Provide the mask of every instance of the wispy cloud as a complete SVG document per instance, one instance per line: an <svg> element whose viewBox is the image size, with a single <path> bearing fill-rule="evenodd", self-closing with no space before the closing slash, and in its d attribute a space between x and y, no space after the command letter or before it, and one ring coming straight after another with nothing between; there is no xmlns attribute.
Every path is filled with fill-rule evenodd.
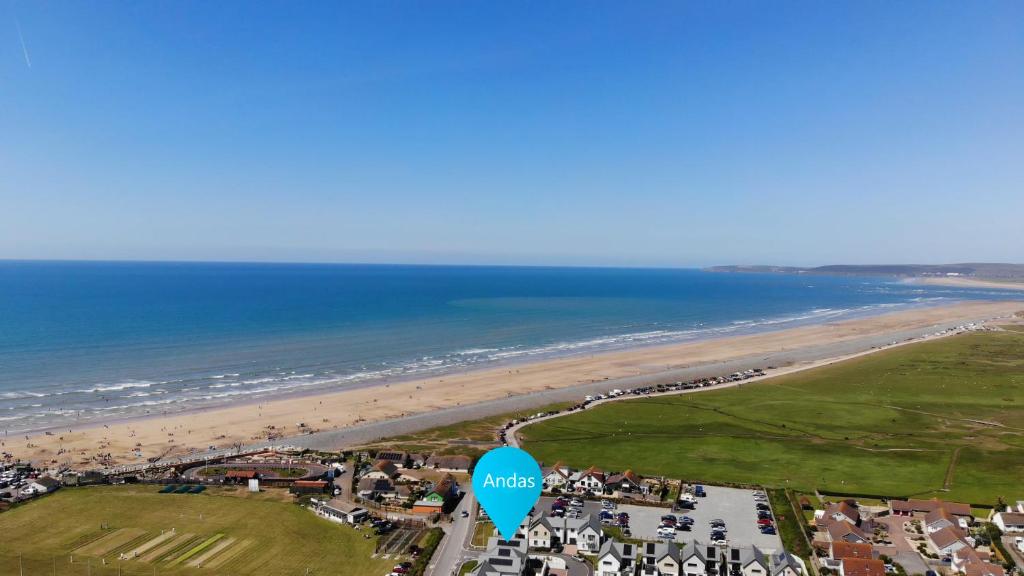
<svg viewBox="0 0 1024 576"><path fill-rule="evenodd" d="M26 64L30 69L32 66L30 56L25 41L19 21L16 15L15 15L14 19L22 49Z"/></svg>

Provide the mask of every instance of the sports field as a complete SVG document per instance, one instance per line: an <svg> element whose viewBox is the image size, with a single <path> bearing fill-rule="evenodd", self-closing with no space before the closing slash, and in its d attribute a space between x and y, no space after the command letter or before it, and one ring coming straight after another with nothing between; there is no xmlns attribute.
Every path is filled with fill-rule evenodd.
<svg viewBox="0 0 1024 576"><path fill-rule="evenodd" d="M577 467L595 466L713 483L724 482L895 496L935 496L992 505L1000 495L1009 500L1024 497L1019 479L1024 477L1024 333L1010 331L968 334L896 348L830 366L730 389L610 403L580 413L530 425L523 429L524 447L547 465L559 460Z"/></svg>
<svg viewBox="0 0 1024 576"><path fill-rule="evenodd" d="M388 573L395 560L373 559L375 539L365 539L363 532L327 521L290 502L282 489L252 495L242 490L213 488L201 494L159 494L157 486L130 485L64 489L0 514L0 534L4 535L0 556L0 574L19 574L19 561L27 575L57 574L70 576L199 575L293 574L358 576Z"/></svg>

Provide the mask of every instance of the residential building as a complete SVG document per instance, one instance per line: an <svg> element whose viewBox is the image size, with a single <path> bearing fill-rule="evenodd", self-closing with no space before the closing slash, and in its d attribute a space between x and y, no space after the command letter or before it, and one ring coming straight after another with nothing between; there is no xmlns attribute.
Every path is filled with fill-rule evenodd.
<svg viewBox="0 0 1024 576"><path fill-rule="evenodd" d="M993 522L1003 532L1013 533L1024 532L1024 513L1010 512L997 512L993 518Z"/></svg>
<svg viewBox="0 0 1024 576"><path fill-rule="evenodd" d="M970 505L964 503L948 502L935 499L929 500L910 499L908 500L890 500L890 510L893 515L910 516L916 513L927 513L939 508L944 508L952 515L958 517L969 518L973 517Z"/></svg>
<svg viewBox="0 0 1024 576"><path fill-rule="evenodd" d="M539 568L531 567L526 542L518 538L508 541L493 537L488 540L487 552L479 558L479 563L469 574L473 576L523 576L527 574L534 574L541 576L547 574L546 564L542 564Z"/></svg>
<svg viewBox="0 0 1024 576"><path fill-rule="evenodd" d="M957 519L948 511L944 507L939 507L927 513L923 521L925 528L928 533L934 533L944 528L955 527L959 526Z"/></svg>
<svg viewBox="0 0 1024 576"><path fill-rule="evenodd" d="M969 545L964 541L962 533L958 529L951 527L946 527L929 534L928 537L935 551L941 555L950 555L959 550Z"/></svg>
<svg viewBox="0 0 1024 576"><path fill-rule="evenodd" d="M834 520L843 521L853 525L859 526L861 522L861 518L858 508L849 500L830 504L824 509L823 518L827 520Z"/></svg>
<svg viewBox="0 0 1024 576"><path fill-rule="evenodd" d="M397 478L400 474L398 467L392 462L388 460L377 460L369 471L362 476L363 478L382 479L392 480Z"/></svg>
<svg viewBox="0 0 1024 576"><path fill-rule="evenodd" d="M436 469L440 471L465 473L469 471L472 465L472 460L469 456L459 455L432 455L425 461L425 467Z"/></svg>
<svg viewBox="0 0 1024 576"><path fill-rule="evenodd" d="M680 576L682 572L682 561L680 548L674 543L667 543L663 542L653 543L648 542L640 546L640 568L642 576Z"/></svg>
<svg viewBox="0 0 1024 576"><path fill-rule="evenodd" d="M840 541L835 541L830 543L830 552L829 557L834 560L839 561L848 558L870 559L874 557L873 552L873 547L867 543Z"/></svg>
<svg viewBox="0 0 1024 576"><path fill-rule="evenodd" d="M560 462L556 462L556 464L550 468L546 468L542 470L543 476L543 489L549 491L555 489L564 489L569 483L570 478L574 472L571 468L565 466Z"/></svg>
<svg viewBox="0 0 1024 576"><path fill-rule="evenodd" d="M454 478L451 474L446 474L441 481L437 482L431 489L427 491L424 497L414 503L413 508L413 512L420 513L429 513L442 512L446 506L454 502L458 496L458 485Z"/></svg>
<svg viewBox="0 0 1024 576"><path fill-rule="evenodd" d="M772 555L771 560L771 571L772 576L802 576L805 572L805 568L802 561L795 556L784 551Z"/></svg>
<svg viewBox="0 0 1024 576"><path fill-rule="evenodd" d="M374 478L364 478L360 479L357 485L357 495L362 498L369 500L373 500L379 497L385 497L395 492L394 484L388 479Z"/></svg>
<svg viewBox="0 0 1024 576"><path fill-rule="evenodd" d="M730 547L725 551L724 566L728 567L727 573L731 576L768 576L769 572L769 568L767 560L761 550L753 546L745 546L743 547Z"/></svg>
<svg viewBox="0 0 1024 576"><path fill-rule="evenodd" d="M636 568L636 556L638 551L635 545L628 543L622 543L609 539L601 547L598 555L595 576L634 576Z"/></svg>
<svg viewBox="0 0 1024 576"><path fill-rule="evenodd" d="M573 484L577 492L591 492L596 494L600 494L604 492L606 474L595 467L592 467L579 473L573 480Z"/></svg>
<svg viewBox="0 0 1024 576"><path fill-rule="evenodd" d="M840 576L886 576L884 563L880 560L873 559L847 558L840 563Z"/></svg>
<svg viewBox="0 0 1024 576"><path fill-rule="evenodd" d="M686 576L705 576L708 572L710 567L715 564L715 559L719 550L715 546L704 545L697 542L691 542L685 544L680 551L681 566L682 574Z"/></svg>

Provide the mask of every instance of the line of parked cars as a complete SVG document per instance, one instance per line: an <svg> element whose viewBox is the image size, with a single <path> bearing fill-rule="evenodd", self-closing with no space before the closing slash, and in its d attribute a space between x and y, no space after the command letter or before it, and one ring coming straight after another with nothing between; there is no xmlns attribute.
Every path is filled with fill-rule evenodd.
<svg viewBox="0 0 1024 576"><path fill-rule="evenodd" d="M615 526L620 528L624 536L631 536L629 524L630 518L629 514L625 512L615 512L617 505L613 502L609 500L601 500L601 510L598 515L602 525Z"/></svg>
<svg viewBox="0 0 1024 576"><path fill-rule="evenodd" d="M762 492L754 492L755 507L757 514L757 523L759 531L763 534L773 535L777 533L767 496Z"/></svg>
<svg viewBox="0 0 1024 576"><path fill-rule="evenodd" d="M583 501L578 498L573 498L570 500L565 497L558 497L552 502L550 516L557 517L579 518L582 514L584 505Z"/></svg>
<svg viewBox="0 0 1024 576"><path fill-rule="evenodd" d="M677 531L691 531L694 523L694 520L688 516L669 514L665 514L660 519L660 524L657 530L657 534L659 538L674 540L676 535Z"/></svg>
<svg viewBox="0 0 1024 576"><path fill-rule="evenodd" d="M710 527L710 533L709 538L712 544L723 546L728 545L727 528L725 521L721 519L713 519L709 521Z"/></svg>

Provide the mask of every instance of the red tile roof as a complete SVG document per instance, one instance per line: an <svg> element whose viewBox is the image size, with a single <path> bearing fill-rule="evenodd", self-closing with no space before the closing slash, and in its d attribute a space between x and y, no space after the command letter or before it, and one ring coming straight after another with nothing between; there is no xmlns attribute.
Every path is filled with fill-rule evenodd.
<svg viewBox="0 0 1024 576"><path fill-rule="evenodd" d="M872 545L865 543L853 543L842 541L836 541L831 543L831 554L833 559L841 560L847 558L856 558L869 559L873 558Z"/></svg>
<svg viewBox="0 0 1024 576"><path fill-rule="evenodd" d="M842 560L842 568L844 576L885 576L885 570L884 563L880 560L852 558L847 558Z"/></svg>

